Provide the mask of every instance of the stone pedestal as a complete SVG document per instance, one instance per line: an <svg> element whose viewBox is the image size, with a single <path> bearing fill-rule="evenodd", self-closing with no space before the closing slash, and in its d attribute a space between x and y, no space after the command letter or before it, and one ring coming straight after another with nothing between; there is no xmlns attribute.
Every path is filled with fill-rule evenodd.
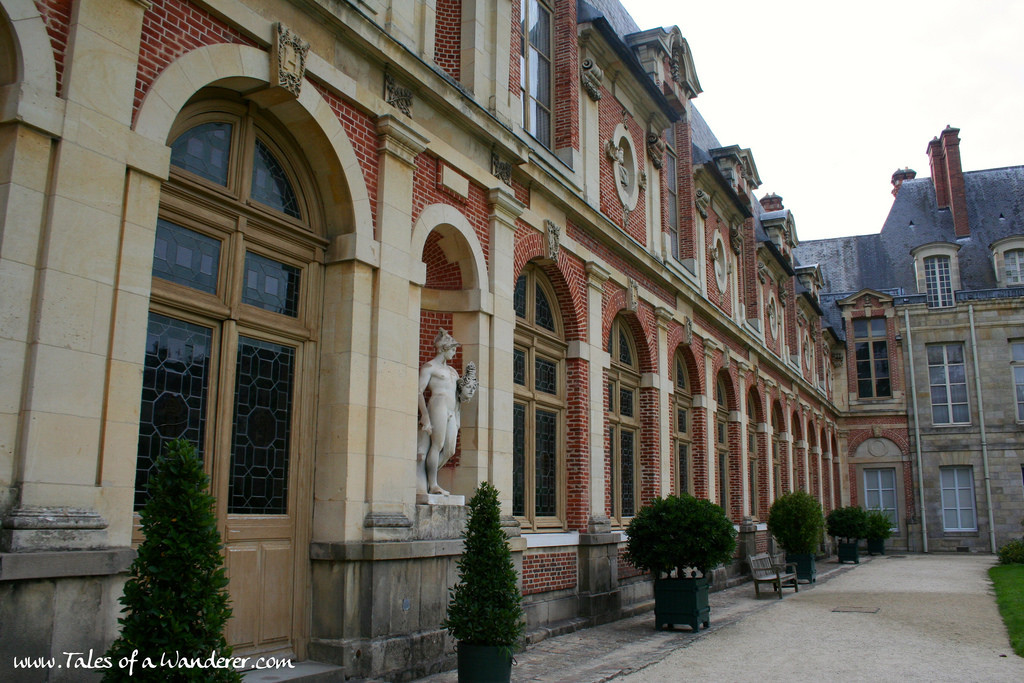
<svg viewBox="0 0 1024 683"><path fill-rule="evenodd" d="M30 552L48 550L76 550L107 548L107 521L95 511L75 508L55 507L26 507L13 509L3 520L0 536L0 552Z"/></svg>
<svg viewBox="0 0 1024 683"><path fill-rule="evenodd" d="M465 497L461 495L416 493L416 505L445 506L465 506Z"/></svg>

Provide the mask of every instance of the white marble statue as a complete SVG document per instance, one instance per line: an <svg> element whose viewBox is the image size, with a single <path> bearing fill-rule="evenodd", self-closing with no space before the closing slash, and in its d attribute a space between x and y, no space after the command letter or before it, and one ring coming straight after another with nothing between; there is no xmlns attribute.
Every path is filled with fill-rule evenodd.
<svg viewBox="0 0 1024 683"><path fill-rule="evenodd" d="M449 495L437 482L437 471L444 466L454 453L461 422L461 405L473 397L478 387L475 363L471 362L466 365L465 374L460 378L457 371L448 364L460 344L444 329L438 331L434 343L437 355L421 367L419 378L419 403L420 423L417 446L417 493ZM425 391L429 388L430 394L429 404L425 398Z"/></svg>

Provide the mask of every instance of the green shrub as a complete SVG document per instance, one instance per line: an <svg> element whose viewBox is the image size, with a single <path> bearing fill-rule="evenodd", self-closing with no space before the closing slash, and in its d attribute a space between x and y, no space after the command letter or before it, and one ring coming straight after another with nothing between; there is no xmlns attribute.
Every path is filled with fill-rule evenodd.
<svg viewBox="0 0 1024 683"><path fill-rule="evenodd" d="M1024 540L1020 539L1014 539L999 548L998 553L998 562L1001 564L1024 564Z"/></svg>
<svg viewBox="0 0 1024 683"><path fill-rule="evenodd" d="M452 589L446 618L442 624L457 641L475 645L514 647L525 629L521 604L522 597L517 586L517 577L506 535L501 526L498 490L488 482L483 482L469 503L469 514L464 537L464 551L458 563L459 581Z"/></svg>
<svg viewBox="0 0 1024 683"><path fill-rule="evenodd" d="M889 517L885 513L880 510L871 510L867 512L867 525L865 538L872 540L878 539L883 540L888 539L892 534L892 523Z"/></svg>
<svg viewBox="0 0 1024 683"><path fill-rule="evenodd" d="M824 518L820 503L809 494L803 491L795 491L779 497L770 508L767 526L769 531L785 551L794 554L810 554L816 551L823 538Z"/></svg>
<svg viewBox="0 0 1024 683"><path fill-rule="evenodd" d="M231 614L215 513L215 499L207 490L209 480L193 445L181 439L167 443L148 485L150 498L141 512L141 523L145 537L131 566L121 601L125 614L118 620L122 631L107 653L113 666L105 672L104 681L152 680L157 681L241 681L240 675L231 668L155 669L141 670L141 660L146 657L157 663L164 652L172 659L198 657L205 661L215 650L218 657L230 657L230 650L223 635L223 629ZM121 659L132 655L137 649L139 662L134 666L134 675L117 665Z"/></svg>
<svg viewBox="0 0 1024 683"><path fill-rule="evenodd" d="M671 495L663 499L658 497L650 504L640 509L629 524L626 557L637 568L654 573L657 579L676 570L676 577L685 577L685 568L695 568L706 576L711 569L731 559L736 546L736 530L720 505L684 494L680 496Z"/></svg>
<svg viewBox="0 0 1024 683"><path fill-rule="evenodd" d="M844 539L844 542L855 542L861 538L866 538L867 530L867 514L861 507L853 505L832 510L827 517L827 529L830 536Z"/></svg>

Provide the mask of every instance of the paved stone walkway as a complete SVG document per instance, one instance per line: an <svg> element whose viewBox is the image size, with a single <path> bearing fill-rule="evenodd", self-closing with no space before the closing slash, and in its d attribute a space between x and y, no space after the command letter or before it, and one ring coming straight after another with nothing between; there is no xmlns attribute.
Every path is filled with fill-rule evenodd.
<svg viewBox="0 0 1024 683"><path fill-rule="evenodd" d="M615 678L629 683L669 681L830 680L1024 681L1024 660L1013 653L995 604L986 571L995 561L991 556L933 555L896 555L862 559L860 565L820 563L817 585L802 584L798 595L787 589L783 600L767 597L756 600L752 583L711 594L711 628L694 634L687 630L655 631L651 613L541 641L516 656L512 681L595 683ZM458 675L453 671L422 678L419 683L455 683Z"/></svg>

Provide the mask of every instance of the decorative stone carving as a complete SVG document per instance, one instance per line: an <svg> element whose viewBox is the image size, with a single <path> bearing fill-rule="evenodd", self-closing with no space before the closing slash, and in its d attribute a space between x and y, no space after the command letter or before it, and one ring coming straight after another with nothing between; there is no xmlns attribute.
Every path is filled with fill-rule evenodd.
<svg viewBox="0 0 1024 683"><path fill-rule="evenodd" d="M456 370L448 365L460 344L442 328L435 337L434 344L437 355L421 367L419 379L419 397L420 425L417 447L417 494L450 495L437 484L437 471L444 466L454 453L461 424L461 404L472 399L478 387L475 362L468 363L464 375L460 378ZM423 395L428 388L431 392L429 405Z"/></svg>
<svg viewBox="0 0 1024 683"><path fill-rule="evenodd" d="M641 171L639 175L639 179L638 183L640 191L646 191L647 187L648 180L647 175L645 171Z"/></svg>
<svg viewBox="0 0 1024 683"><path fill-rule="evenodd" d="M628 189L629 180L628 177L628 171L625 165L624 152L623 148L617 144L613 138L606 143L606 154L612 163L617 180L623 190Z"/></svg>
<svg viewBox="0 0 1024 683"><path fill-rule="evenodd" d="M834 348L831 352L831 359L835 367L839 367L843 364L844 356L843 351L839 348Z"/></svg>
<svg viewBox="0 0 1024 683"><path fill-rule="evenodd" d="M557 260L560 244L560 239L561 227L547 218L544 223L546 231L546 257L552 260Z"/></svg>
<svg viewBox="0 0 1024 683"><path fill-rule="evenodd" d="M628 278L627 301L627 305L630 310L636 312L639 308L639 303L640 299L639 294L639 287L637 281L631 277Z"/></svg>
<svg viewBox="0 0 1024 683"><path fill-rule="evenodd" d="M306 59L310 45L280 22L275 22L274 27L274 40L272 44L271 64L276 64L274 77L276 81L274 85L281 87L290 92L295 96L299 96L306 65Z"/></svg>
<svg viewBox="0 0 1024 683"><path fill-rule="evenodd" d="M732 224L729 230L731 250L738 255L741 251L743 242L743 237L739 227L737 224Z"/></svg>
<svg viewBox="0 0 1024 683"><path fill-rule="evenodd" d="M758 260L757 269L757 273L759 281L764 285L767 281L768 277L768 269L766 265L762 262Z"/></svg>
<svg viewBox="0 0 1024 683"><path fill-rule="evenodd" d="M492 151L491 158L491 173L496 177L507 185L511 185L512 177L512 170L513 166L511 162L504 161L496 151Z"/></svg>
<svg viewBox="0 0 1024 683"><path fill-rule="evenodd" d="M786 307L788 303L788 292L785 287L783 282L780 282L778 286L778 299L781 306Z"/></svg>
<svg viewBox="0 0 1024 683"><path fill-rule="evenodd" d="M687 345L692 345L693 341L693 325L692 321L689 317L685 317L684 328L684 340Z"/></svg>
<svg viewBox="0 0 1024 683"><path fill-rule="evenodd" d="M405 87L399 85L389 73L385 72L384 77L384 83L385 89L384 98L387 103L397 108L403 113L411 118L412 114L411 110L412 106L412 91Z"/></svg>
<svg viewBox="0 0 1024 683"><path fill-rule="evenodd" d="M702 218L706 219L708 215L708 211L710 203L710 196L701 189L697 189L695 193L695 201L696 207Z"/></svg>
<svg viewBox="0 0 1024 683"><path fill-rule="evenodd" d="M603 79L603 72L591 59L587 58L582 61L581 66L581 83L590 98L594 101L600 100L602 96L601 88Z"/></svg>
<svg viewBox="0 0 1024 683"><path fill-rule="evenodd" d="M628 228L629 220L631 213L627 207L623 207L623 227L624 229Z"/></svg>
<svg viewBox="0 0 1024 683"><path fill-rule="evenodd" d="M673 50L672 56L670 60L671 77L674 82L679 83L681 78L680 61L680 54L677 50Z"/></svg>
<svg viewBox="0 0 1024 683"><path fill-rule="evenodd" d="M727 347L723 352L722 368L726 370L730 369L731 363L731 356L730 352Z"/></svg>
<svg viewBox="0 0 1024 683"><path fill-rule="evenodd" d="M652 164L655 168L660 170L663 165L664 154L666 146L664 141L660 135L652 132L647 134L647 144L649 156Z"/></svg>

